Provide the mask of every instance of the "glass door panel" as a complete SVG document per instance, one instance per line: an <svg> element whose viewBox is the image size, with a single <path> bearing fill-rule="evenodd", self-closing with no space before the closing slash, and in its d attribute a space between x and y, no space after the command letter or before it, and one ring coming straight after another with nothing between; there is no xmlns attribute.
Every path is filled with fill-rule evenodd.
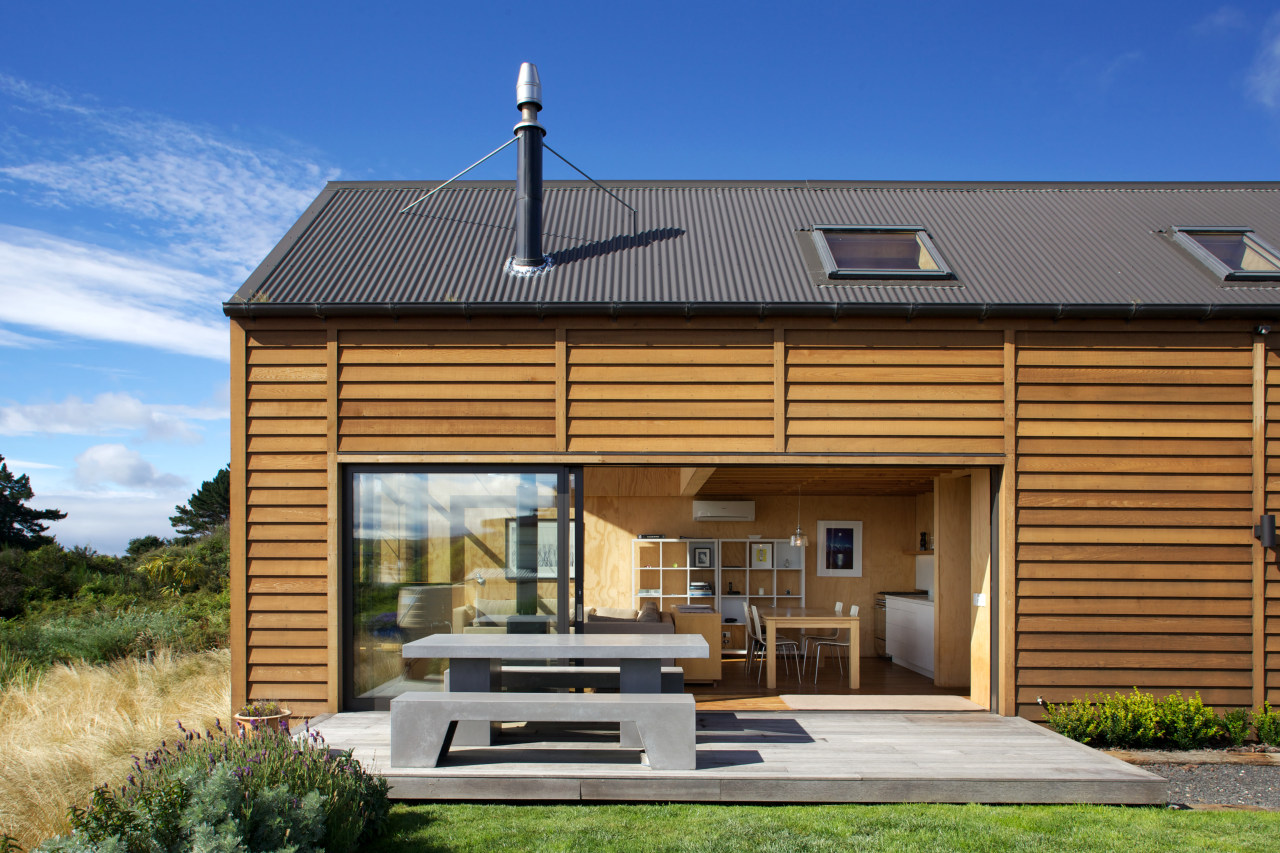
<svg viewBox="0 0 1280 853"><path fill-rule="evenodd" d="M568 469L398 469L364 466L348 468L347 638L345 708L385 708L392 697L408 690L441 690L446 660L403 660L402 644L435 633L552 633L569 629L575 550Z"/></svg>

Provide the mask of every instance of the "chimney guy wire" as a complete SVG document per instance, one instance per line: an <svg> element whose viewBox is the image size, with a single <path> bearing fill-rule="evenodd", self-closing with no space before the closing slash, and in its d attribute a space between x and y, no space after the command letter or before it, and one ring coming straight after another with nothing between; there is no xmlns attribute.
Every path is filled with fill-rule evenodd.
<svg viewBox="0 0 1280 853"><path fill-rule="evenodd" d="M615 194L603 186L557 152L557 151L544 141L543 146L597 187L633 212L633 233L638 235L639 231L638 226L638 211L632 206L624 201Z"/></svg>
<svg viewBox="0 0 1280 853"><path fill-rule="evenodd" d="M406 212L435 193L492 157L504 149L518 140L518 137L514 137L495 149L487 155L431 190L414 201L401 210L400 213Z"/></svg>

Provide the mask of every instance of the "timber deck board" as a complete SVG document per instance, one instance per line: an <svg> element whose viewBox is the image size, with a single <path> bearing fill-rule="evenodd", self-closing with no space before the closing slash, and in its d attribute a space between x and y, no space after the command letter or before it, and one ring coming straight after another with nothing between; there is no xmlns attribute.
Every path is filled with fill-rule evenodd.
<svg viewBox="0 0 1280 853"><path fill-rule="evenodd" d="M884 802L1094 803L1145 804L1166 802L1167 783L1160 777L1062 737L1026 720L981 713L843 712L838 711L699 711L697 715L697 768L690 771L654 771L645 764L640 750L616 748L616 735L552 733L544 727L507 727L496 746L452 749L446 763L433 769L389 767L389 715L384 712L339 713L313 722L331 748L350 749L365 767L388 778L393 798L497 801Z"/></svg>

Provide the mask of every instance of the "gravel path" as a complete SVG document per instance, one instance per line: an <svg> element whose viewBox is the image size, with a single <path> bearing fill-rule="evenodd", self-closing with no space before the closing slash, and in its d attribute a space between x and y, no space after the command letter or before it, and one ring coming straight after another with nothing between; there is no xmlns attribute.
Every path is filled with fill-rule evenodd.
<svg viewBox="0 0 1280 853"><path fill-rule="evenodd" d="M1190 805L1228 805L1251 806L1280 810L1280 765L1208 764L1145 764L1142 768L1169 780L1169 804Z"/></svg>

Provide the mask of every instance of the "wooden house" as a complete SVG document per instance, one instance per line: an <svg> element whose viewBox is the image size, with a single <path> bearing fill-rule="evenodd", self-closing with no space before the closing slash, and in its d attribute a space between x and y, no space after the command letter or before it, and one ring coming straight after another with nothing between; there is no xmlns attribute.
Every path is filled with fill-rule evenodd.
<svg viewBox="0 0 1280 853"><path fill-rule="evenodd" d="M1003 714L1038 717L1038 704L1109 690L1194 691L1219 708L1280 702L1280 575L1272 547L1280 468L1280 359L1269 333L1280 312L1280 185L1271 183L629 182L549 182L532 193L520 182L454 182L421 200L438 182L331 182L224 309L232 322L233 698L282 698L304 713L373 707L389 685L439 676L433 669L403 670L397 644L422 632L504 627L521 618L572 631L590 608L633 608L643 597L690 593L657 569L716 566L720 584L752 535L783 542L797 526L816 541L819 522L861 522L861 575L819 573L821 546L805 550L802 569L737 590L775 600L799 585L808 603L851 602L869 615L876 592L917 586L921 539L933 558L935 680ZM754 520L693 520L694 501L751 501ZM653 560L641 536L661 534L674 550ZM862 619L863 653L873 650L872 620ZM720 550L693 554L703 540Z"/></svg>

